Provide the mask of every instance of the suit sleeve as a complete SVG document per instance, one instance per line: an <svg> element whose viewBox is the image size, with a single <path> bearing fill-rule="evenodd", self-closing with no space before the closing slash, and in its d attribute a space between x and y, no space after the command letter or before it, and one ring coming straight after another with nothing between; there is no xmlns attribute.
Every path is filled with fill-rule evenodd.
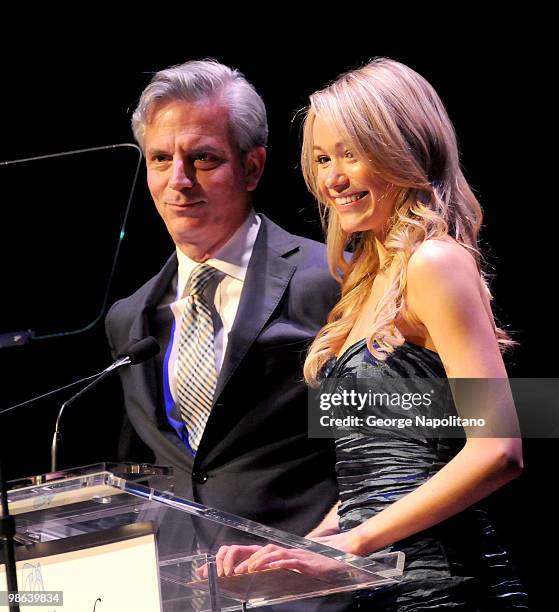
<svg viewBox="0 0 559 612"><path fill-rule="evenodd" d="M121 395L119 402L119 408L114 411L119 413L122 422L120 430L117 451L117 460L138 463L154 463L154 454L138 435L132 425L128 416L123 399ZM117 359L118 350L114 347L117 346L114 336L113 329L117 329L118 325L114 321L116 318L115 314L118 307L119 302L116 302L111 308L105 319L105 331L107 340L111 353L113 359ZM122 333L122 329L118 330Z"/></svg>

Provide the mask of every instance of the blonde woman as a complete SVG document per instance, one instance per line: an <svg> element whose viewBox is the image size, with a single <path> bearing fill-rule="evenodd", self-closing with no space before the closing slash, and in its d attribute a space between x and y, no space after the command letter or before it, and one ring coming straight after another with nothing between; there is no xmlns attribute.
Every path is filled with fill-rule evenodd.
<svg viewBox="0 0 559 612"><path fill-rule="evenodd" d="M340 76L332 85L312 95L304 126L302 166L307 186L320 204L327 232L330 271L341 284L341 298L311 347L305 365L306 381L315 387L323 377L429 377L506 379L501 352L512 342L493 318L490 293L482 271L477 239L482 217L480 206L461 171L454 129L436 92L426 80L404 64L380 57L363 67ZM404 610L434 609L491 610L526 608L526 597L503 548L499 544L481 500L522 472L522 451L520 437L494 438L472 436L461 442L419 436L415 438L350 436L336 440L340 502L308 536L341 550L364 556L392 546L406 553L405 579L399 586L358 594L355 609ZM224 573L274 568L312 569L307 555L271 546L252 550L225 548L219 552ZM494 422L517 424L513 403L497 391L489 408ZM349 247L353 251L349 261L343 254Z"/></svg>

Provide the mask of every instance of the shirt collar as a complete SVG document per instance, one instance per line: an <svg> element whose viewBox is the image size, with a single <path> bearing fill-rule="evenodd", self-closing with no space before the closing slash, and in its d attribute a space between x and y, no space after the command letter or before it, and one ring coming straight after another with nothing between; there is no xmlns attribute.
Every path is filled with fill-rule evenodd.
<svg viewBox="0 0 559 612"><path fill-rule="evenodd" d="M252 209L243 223L223 246L215 253L214 257L207 259L206 263L227 275L240 281L244 281L252 252L261 223L260 219ZM189 278L192 271L200 263L191 259L177 247L178 270L177 299L182 298Z"/></svg>

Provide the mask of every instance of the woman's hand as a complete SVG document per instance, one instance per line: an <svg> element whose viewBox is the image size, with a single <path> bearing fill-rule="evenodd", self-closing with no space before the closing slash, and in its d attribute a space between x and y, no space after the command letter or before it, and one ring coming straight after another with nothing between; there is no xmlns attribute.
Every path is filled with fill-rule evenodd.
<svg viewBox="0 0 559 612"><path fill-rule="evenodd" d="M327 572L341 569L340 563L306 550L294 549L289 549L270 544L257 550L248 558L234 568L234 573L238 574L279 568L296 570L309 575L322 576ZM351 554L357 554L360 547L360 540L358 528L342 533L310 538L314 541Z"/></svg>
<svg viewBox="0 0 559 612"><path fill-rule="evenodd" d="M359 556L362 555L362 539L359 527L340 533L312 538L312 540L333 548L352 554ZM373 552L369 545L368 552Z"/></svg>
<svg viewBox="0 0 559 612"><path fill-rule="evenodd" d="M298 572L306 575L324 579L332 579L338 574L347 572L345 564L329 558L306 550L296 549L290 549L269 545L256 552L248 559L235 568L235 574L250 573L275 569L286 569Z"/></svg>
<svg viewBox="0 0 559 612"><path fill-rule="evenodd" d="M225 545L220 547L216 555L217 572L218 576L229 576L235 574L234 569L243 561L248 559L257 551L264 547L257 545ZM208 572L207 563L196 570L196 574L202 579L208 579Z"/></svg>

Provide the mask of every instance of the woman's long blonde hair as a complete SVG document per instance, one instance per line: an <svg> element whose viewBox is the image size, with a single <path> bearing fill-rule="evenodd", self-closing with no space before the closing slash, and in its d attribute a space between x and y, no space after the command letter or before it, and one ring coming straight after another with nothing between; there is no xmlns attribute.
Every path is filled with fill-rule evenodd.
<svg viewBox="0 0 559 612"><path fill-rule="evenodd" d="M350 235L342 229L337 214L332 214L319 189L313 142L313 124L317 115L336 128L344 142L350 142L361 159L368 160L372 173L396 187L396 207L388 225L384 245L387 255L383 268L390 285L376 308L373 324L367 337L367 348L378 359L383 360L405 340L394 324L398 316L411 317L405 306L405 295L408 261L420 244L429 239L450 236L471 253L477 265L483 285L490 294L482 269L477 239L482 220L482 211L460 168L458 148L454 128L438 95L426 80L404 64L385 58L377 58L363 67L344 74L326 88L312 94L304 123L301 161L306 185L318 202L325 231L330 272L341 283L341 297L311 346L304 367L305 378L310 385L315 385L326 361L336 354L344 343L362 306L370 294L375 277L379 271L379 257L373 232L367 231ZM502 349L512 343L505 331L496 327L495 332ZM353 251L350 261L345 260L344 253L350 246Z"/></svg>

